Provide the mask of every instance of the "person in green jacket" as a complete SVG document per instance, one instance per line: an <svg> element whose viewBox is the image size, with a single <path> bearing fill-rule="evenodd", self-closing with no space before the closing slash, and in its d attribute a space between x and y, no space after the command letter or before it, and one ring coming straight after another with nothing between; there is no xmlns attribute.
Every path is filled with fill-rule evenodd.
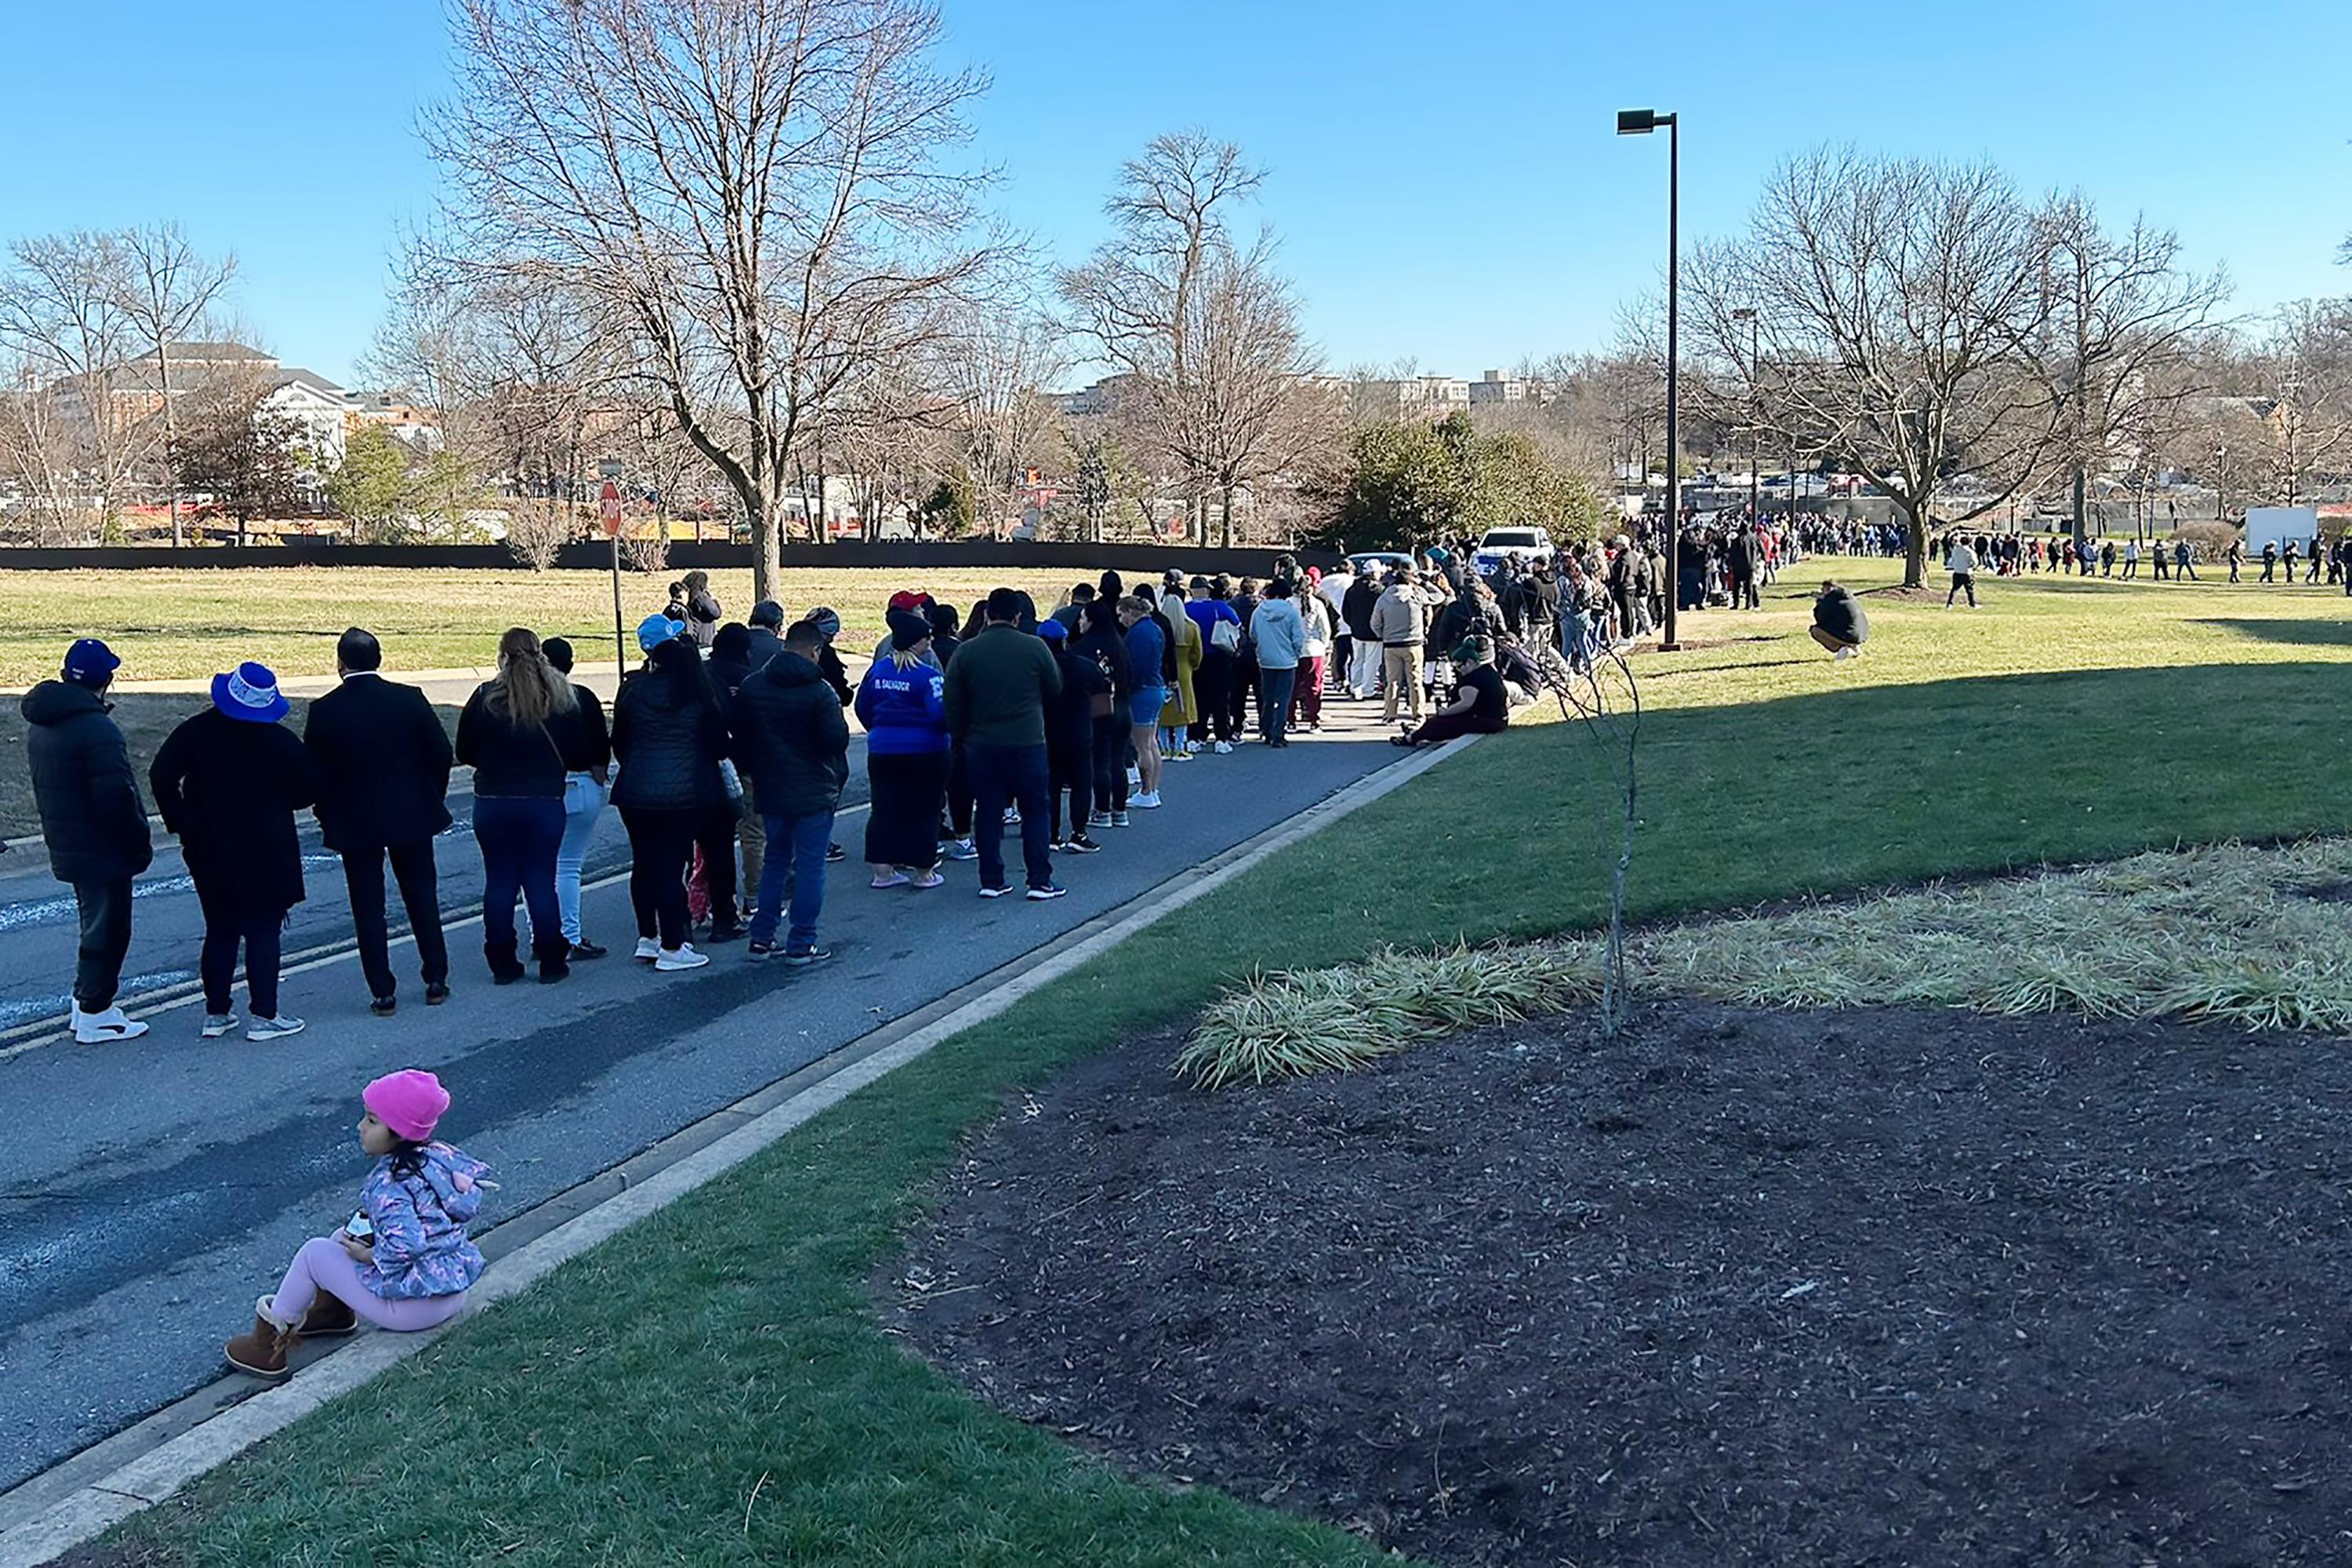
<svg viewBox="0 0 2352 1568"><path fill-rule="evenodd" d="M944 700L949 733L961 745L975 800L974 836L981 868L981 896L994 899L1010 892L1002 850L1005 807L1018 805L1029 900L1041 901L1066 896L1054 878L1050 852L1050 782L1045 716L1061 689L1061 676L1052 653L1039 637L1020 629L1021 600L1012 589L999 587L985 601L982 630L961 644L946 672Z"/></svg>

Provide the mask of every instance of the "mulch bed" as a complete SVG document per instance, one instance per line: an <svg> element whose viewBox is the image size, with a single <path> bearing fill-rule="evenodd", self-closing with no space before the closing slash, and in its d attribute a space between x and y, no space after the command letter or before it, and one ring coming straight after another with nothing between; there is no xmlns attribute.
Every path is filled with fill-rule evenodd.
<svg viewBox="0 0 2352 1568"><path fill-rule="evenodd" d="M1813 1014L1655 1004L1621 1044L1598 1047L1581 1017L1475 1033L1400 1055L1371 1070L1206 1096L1171 1082L1173 1035L1136 1041L1034 1090L977 1140L907 1257L880 1282L889 1322L981 1396L1139 1471L1317 1515L1423 1558L1452 1563L2272 1563L2352 1562L2351 1304L2345 1197L2352 1055L2338 1039L1908 1010Z"/></svg>

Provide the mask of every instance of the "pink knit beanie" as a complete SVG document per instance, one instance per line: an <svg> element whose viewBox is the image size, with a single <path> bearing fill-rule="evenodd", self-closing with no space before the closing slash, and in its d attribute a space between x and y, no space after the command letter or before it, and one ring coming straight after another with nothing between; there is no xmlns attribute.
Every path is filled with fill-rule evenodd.
<svg viewBox="0 0 2352 1568"><path fill-rule="evenodd" d="M421 1142L429 1139L440 1116L447 1110L452 1100L435 1075L425 1070L411 1068L386 1075L367 1084L362 1093L362 1102L385 1126L404 1140Z"/></svg>

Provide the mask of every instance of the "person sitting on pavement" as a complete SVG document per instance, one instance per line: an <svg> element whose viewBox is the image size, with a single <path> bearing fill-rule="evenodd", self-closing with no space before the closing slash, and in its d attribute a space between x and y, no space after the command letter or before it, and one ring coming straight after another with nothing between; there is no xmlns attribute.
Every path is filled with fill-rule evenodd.
<svg viewBox="0 0 2352 1568"><path fill-rule="evenodd" d="M128 1018L118 1004L120 975L131 935L133 879L152 863L152 847L146 813L124 737L103 698L121 662L103 641L85 637L70 645L58 679L38 682L21 700L20 711L27 725L26 751L37 808L54 878L73 889L80 931L70 1020L75 1038L83 1045L133 1038L148 1033L148 1024Z"/></svg>
<svg viewBox="0 0 2352 1568"><path fill-rule="evenodd" d="M351 903L359 962L375 1016L390 1016L397 1006L385 912L384 865L388 858L414 935L426 1005L438 1005L448 996L449 962L438 903L435 839L453 820L446 800L454 754L446 731L422 689L387 680L380 674L383 650L375 637L354 626L342 634L335 649L339 687L313 700L306 715L303 738L317 776L316 816L325 847L341 858Z"/></svg>
<svg viewBox="0 0 2352 1568"><path fill-rule="evenodd" d="M268 667L248 661L213 679L210 707L174 728L151 765L150 783L166 829L178 837L205 922L199 972L205 1003L203 1038L220 1038L238 1026L231 992L241 945L252 1017L245 1037L258 1042L300 1032L305 1023L279 1008L280 938L289 912L306 897L294 812L311 804L315 792L312 764L300 741L278 723L291 707Z"/></svg>
<svg viewBox="0 0 2352 1568"><path fill-rule="evenodd" d="M1409 748L1446 742L1467 735L1498 733L1507 727L1509 704L1503 679L1492 663L1492 646L1484 637L1472 637L1452 649L1451 659L1456 674L1456 690L1451 700L1411 733L1391 738L1393 744Z"/></svg>
<svg viewBox="0 0 2352 1568"><path fill-rule="evenodd" d="M486 1265L467 1232L488 1184L487 1165L432 1136L451 1099L433 1073L410 1068L373 1080L361 1092L364 1113L357 1128L362 1151L376 1160L362 1190L362 1207L335 1236L311 1238L298 1252L276 1291L257 1300L254 1329L224 1345L226 1359L238 1370L272 1380L288 1375L288 1354L301 1339L351 1335L362 1320L395 1333L431 1330L457 1316Z"/></svg>
<svg viewBox="0 0 2352 1568"><path fill-rule="evenodd" d="M1862 605L1851 591L1834 581L1824 581L1813 606L1813 625L1809 628L1811 638L1840 660L1857 657L1868 635L1868 622Z"/></svg>

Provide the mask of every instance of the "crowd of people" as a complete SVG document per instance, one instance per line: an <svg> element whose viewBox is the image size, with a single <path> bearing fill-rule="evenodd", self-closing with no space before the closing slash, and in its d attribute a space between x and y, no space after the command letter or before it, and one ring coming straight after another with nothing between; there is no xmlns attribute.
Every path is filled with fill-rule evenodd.
<svg viewBox="0 0 2352 1568"><path fill-rule="evenodd" d="M822 606L790 623L772 601L731 624L698 574L636 629L641 658L609 706L573 677L572 647L517 626L499 638L496 673L466 700L451 738L422 689L385 679L379 639L355 626L336 642L337 686L312 702L298 736L272 670L251 661L214 678L207 706L170 732L146 774L165 832L178 838L201 911L202 1037L280 1039L307 1026L280 1005L281 932L307 892L297 814L308 807L341 867L370 1010L393 1016L401 999L388 938L386 866L406 912L425 1005L452 993L433 840L453 823L446 798L454 767L472 768L472 831L483 865L483 960L493 983L555 982L608 952L582 923L582 868L602 812L613 806L627 837L634 959L664 974L706 966L709 946L742 940L751 957L807 966L830 957L820 935L828 866L848 858L833 830L850 773L848 710L865 730L871 802L862 851L875 891L937 889L947 861L976 861L982 897L1064 898L1055 858L1092 855L1137 812L1160 808L1174 765L1232 752L1246 733L1275 751L1323 726L1326 700L1378 700L1411 722L1396 743L1418 746L1505 726L1509 702L1539 681L1519 637L1551 637L1558 598L1546 575L1512 579L1504 596L1455 567L1368 585L1283 560L1266 581L1171 573L1131 590L1115 571L1075 586L1045 615L1025 592L1001 587L965 613L909 590L889 599L886 636L856 682L835 646L842 618ZM121 661L100 639L82 638L23 700L35 794L54 874L73 888L81 923L70 1026L85 1044L136 1038L149 1029L119 1005L120 974L131 941L132 883L154 853L139 781L106 699ZM1357 645L1391 658L1385 680L1345 668ZM239 1016L233 990L241 961L250 1016ZM1018 882L1007 862L1007 832L1018 834Z"/></svg>

